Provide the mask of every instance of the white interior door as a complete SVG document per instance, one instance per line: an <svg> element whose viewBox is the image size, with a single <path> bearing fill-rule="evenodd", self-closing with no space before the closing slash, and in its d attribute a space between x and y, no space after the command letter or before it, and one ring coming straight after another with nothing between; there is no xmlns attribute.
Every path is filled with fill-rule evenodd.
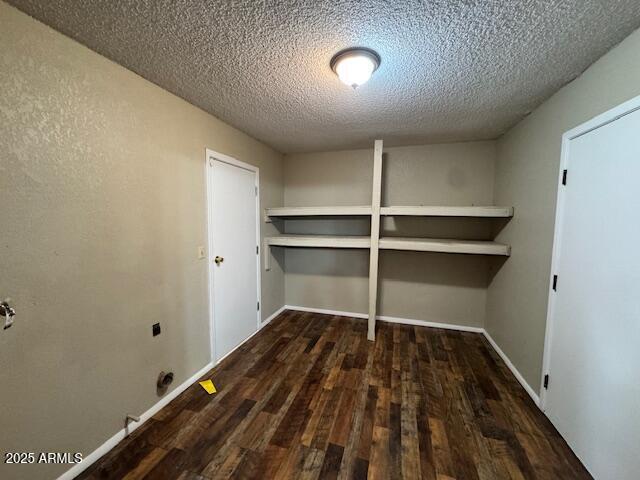
<svg viewBox="0 0 640 480"><path fill-rule="evenodd" d="M555 272L559 277L550 312L549 384L545 400L545 412L595 479L640 479L640 111L636 111L569 141L566 147L567 182L560 197L561 221L557 226Z"/></svg>
<svg viewBox="0 0 640 480"><path fill-rule="evenodd" d="M258 242L258 189L257 169L228 158L221 160L219 156L208 155L209 196L210 248L209 255L212 291L211 295L213 322L213 344L215 360L219 361L257 331L259 323L259 292L258 277L259 271L257 246Z"/></svg>

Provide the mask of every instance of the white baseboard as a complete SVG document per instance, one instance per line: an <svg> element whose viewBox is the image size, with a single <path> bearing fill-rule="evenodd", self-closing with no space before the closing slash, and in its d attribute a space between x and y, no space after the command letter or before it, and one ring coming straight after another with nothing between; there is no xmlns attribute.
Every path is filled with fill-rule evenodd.
<svg viewBox="0 0 640 480"><path fill-rule="evenodd" d="M275 318L287 309L287 306L283 306L277 310L271 315L262 322L260 326L260 329L267 325L268 324Z"/></svg>
<svg viewBox="0 0 640 480"><path fill-rule="evenodd" d="M90 454L83 458L82 462L75 465L59 477L58 480L72 480L81 473L116 446L121 441L125 438L127 434L124 427ZM140 416L140 422L131 423L129 427L129 433L133 432L165 406L199 379L213 367L212 361L180 385L171 391L149 409Z"/></svg>
<svg viewBox="0 0 640 480"><path fill-rule="evenodd" d="M377 320L389 323L395 323L416 326L420 326L460 331L476 333L482 333L484 329L480 327L467 326L461 325L443 323L412 319L401 318L388 316L377 316L376 319Z"/></svg>
<svg viewBox="0 0 640 480"><path fill-rule="evenodd" d="M483 329L483 333L485 337L507 366L516 378L538 407L540 406L540 399L537 393L531 387L526 381L507 356L500 348L487 331Z"/></svg>
<svg viewBox="0 0 640 480"><path fill-rule="evenodd" d="M477 333L483 334L496 352L501 358L538 407L540 404L540 400L538 395L531 387L506 355L499 347L490 335L484 328L458 325L403 318L384 316L377 316L376 319L385 322L445 329ZM285 305L284 309L299 311L359 318L368 318L368 314L324 309L296 306Z"/></svg>
<svg viewBox="0 0 640 480"><path fill-rule="evenodd" d="M387 316L377 316L376 319L377 320L389 323L395 323L416 326L421 326L477 333L482 333L484 328L427 321L421 320ZM316 313L366 319L368 315L363 313L359 313L322 309L287 305L283 308L290 310Z"/></svg>
<svg viewBox="0 0 640 480"><path fill-rule="evenodd" d="M349 312L317 308L298 306L284 305L285 310L289 310L307 312L323 314L341 316L351 317L356 318L368 318L368 315L363 313Z"/></svg>

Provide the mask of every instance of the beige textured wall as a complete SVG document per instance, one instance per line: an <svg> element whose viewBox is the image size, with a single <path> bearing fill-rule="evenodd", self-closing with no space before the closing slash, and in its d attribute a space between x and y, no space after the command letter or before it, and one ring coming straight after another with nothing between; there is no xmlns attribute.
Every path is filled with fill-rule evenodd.
<svg viewBox="0 0 640 480"><path fill-rule="evenodd" d="M155 382L160 370L174 370L177 386L210 361L205 260L197 260L197 245L206 245L204 155L207 147L260 166L262 205L282 205L282 155L115 64L0 2L0 295L13 297L18 314L14 328L0 332L0 451L52 451L89 453L122 428L126 413L140 414L156 403ZM70 467L64 465L9 466L0 461L0 479L52 479ZM264 318L281 306L284 300L283 274L276 261L273 269L262 277ZM163 333L153 339L150 325L160 321Z"/></svg>
<svg viewBox="0 0 640 480"><path fill-rule="evenodd" d="M564 132L621 103L640 94L640 31L636 31L618 46L600 59L573 82L567 85L499 140L496 173L495 201L499 204L514 205L516 214L497 239L512 244L512 256L497 273L488 291L486 328L535 391L539 390L540 385L547 303L561 144L561 137Z"/></svg>
<svg viewBox="0 0 640 480"><path fill-rule="evenodd" d="M484 323L488 260L482 257L406 252L380 251L380 315L481 327ZM386 148L383 167L383 205L489 205L493 203L495 142L471 142L467 143ZM363 313L367 311L368 279L368 252L352 250L286 249L285 297L287 305L292 305ZM373 150L363 150L285 155L285 205L294 206L371 204L371 194ZM396 218L383 221L383 232L387 235L412 235L482 239L490 237L494 226L491 220L460 220ZM289 233L369 234L369 221L323 220L287 221L284 229Z"/></svg>

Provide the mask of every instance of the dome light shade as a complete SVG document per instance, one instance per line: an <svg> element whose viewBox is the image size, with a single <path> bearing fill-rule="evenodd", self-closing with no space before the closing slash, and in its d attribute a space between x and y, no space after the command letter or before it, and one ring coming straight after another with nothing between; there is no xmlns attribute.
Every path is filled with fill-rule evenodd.
<svg viewBox="0 0 640 480"><path fill-rule="evenodd" d="M364 48L352 48L337 53L332 59L330 65L332 69L343 83L350 86L355 89L368 81L380 64L380 57L375 51Z"/></svg>

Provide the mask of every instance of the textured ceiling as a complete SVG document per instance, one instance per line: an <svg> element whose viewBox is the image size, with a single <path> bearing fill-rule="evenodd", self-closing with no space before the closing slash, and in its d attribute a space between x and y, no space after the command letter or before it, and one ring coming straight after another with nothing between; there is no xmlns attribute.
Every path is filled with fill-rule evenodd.
<svg viewBox="0 0 640 480"><path fill-rule="evenodd" d="M640 0L406 0L325 0L239 0L223 2L199 0L8 0L13 5L98 52L281 151L286 152L315 151L370 146L372 138L383 137L387 145L397 145L496 138L640 25ZM334 52L355 45L373 48L382 56L382 65L369 82L355 92L341 83L328 66Z"/></svg>

